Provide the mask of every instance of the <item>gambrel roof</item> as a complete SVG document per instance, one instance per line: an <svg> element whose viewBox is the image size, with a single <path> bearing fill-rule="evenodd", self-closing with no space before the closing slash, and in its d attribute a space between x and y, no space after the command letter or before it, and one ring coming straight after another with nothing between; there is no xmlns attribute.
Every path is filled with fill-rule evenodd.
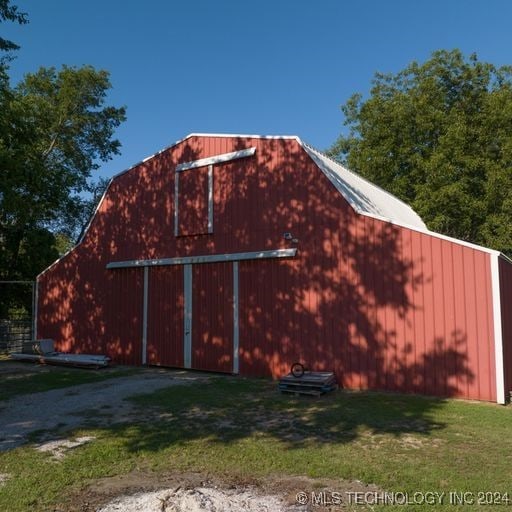
<svg viewBox="0 0 512 512"><path fill-rule="evenodd" d="M400 224L424 230L428 229L418 214L408 205L376 185L368 181L361 176L351 171L312 147L300 141L304 149L356 212Z"/></svg>

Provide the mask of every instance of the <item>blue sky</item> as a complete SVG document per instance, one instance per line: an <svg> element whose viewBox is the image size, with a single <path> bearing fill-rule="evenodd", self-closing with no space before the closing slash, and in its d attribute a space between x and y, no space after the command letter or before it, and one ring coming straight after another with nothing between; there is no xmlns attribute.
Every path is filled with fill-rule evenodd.
<svg viewBox="0 0 512 512"><path fill-rule="evenodd" d="M81 65L88 64L110 71L113 88L108 99L113 106L126 105L128 120L116 133L123 145L121 154L102 167L100 175L109 176L126 168L191 132L270 134L296 134L320 149L327 148L343 130L343 118L339 107L355 92L367 93L375 71L396 72L413 60L423 61L436 49L460 48L466 55L476 51L480 59L499 65L512 64L512 2L504 0L424 0L349 1L337 0L261 0L254 2L239 0L138 1L122 0L12 0L14 4L29 14L30 24L22 26L4 23L0 27L3 36L14 40L22 47L11 67L13 82L41 66Z"/></svg>

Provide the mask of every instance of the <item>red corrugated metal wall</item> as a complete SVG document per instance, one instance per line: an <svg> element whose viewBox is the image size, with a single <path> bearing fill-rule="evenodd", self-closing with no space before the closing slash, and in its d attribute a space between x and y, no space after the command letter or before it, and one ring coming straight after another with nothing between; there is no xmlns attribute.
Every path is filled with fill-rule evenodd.
<svg viewBox="0 0 512 512"><path fill-rule="evenodd" d="M154 267L149 269L148 290L148 305L147 360L149 364L178 367L183 367L184 309L183 276L183 266L167 266L165 267Z"/></svg>
<svg viewBox="0 0 512 512"><path fill-rule="evenodd" d="M129 269L117 269L111 272L108 284L108 297L105 304L105 310L102 314L105 319L105 326L102 338L105 345L106 353L117 362L124 364L142 364L142 314L143 298L142 289L143 283L141 270L134 268Z"/></svg>
<svg viewBox="0 0 512 512"><path fill-rule="evenodd" d="M193 265L192 274L192 368L225 372L233 372L233 263L217 263L210 264Z"/></svg>
<svg viewBox="0 0 512 512"><path fill-rule="evenodd" d="M104 353L120 364L141 364L142 304L142 274L140 269L125 269L113 271L105 275L103 283L99 284L96 273L104 271L82 263L88 255L75 253L68 257L57 273L50 272L43 275L39 282L38 321L38 331L39 337L55 339L57 350L86 353Z"/></svg>
<svg viewBox="0 0 512 512"><path fill-rule="evenodd" d="M353 247L353 254L332 268L328 261L315 260L312 274L304 272L309 263L304 250L297 261L241 262L240 267L240 308L241 372L250 375L282 375L296 359L318 370L335 370L345 387L395 390L445 396L459 396L487 400L496 400L489 254L406 229L398 229L375 219L361 218L356 230L358 237L347 241L347 247ZM400 252L389 253L390 245Z"/></svg>
<svg viewBox="0 0 512 512"><path fill-rule="evenodd" d="M187 170L179 173L179 201L178 205L179 215L179 235L191 235L204 234L208 232L208 167Z"/></svg>
<svg viewBox="0 0 512 512"><path fill-rule="evenodd" d="M131 275L105 268L112 261L270 250L295 246L283 238L284 231L299 239L297 258L288 260L244 261L239 263L240 374L281 376L297 358L315 369L334 369L344 387L382 389L489 400L496 399L492 302L489 253L355 213L295 140L193 136L118 177L112 184L81 245L39 278L39 335L52 337L69 350L122 352L118 360L139 362L134 338L140 331L143 269L135 269ZM229 371L232 363L232 264L193 265L193 367ZM174 237L174 180L176 164L255 146L255 156L213 166L213 234ZM158 364L181 365L183 360L183 268L150 268L148 327L148 362ZM128 320L131 332L117 333L117 317L109 311L111 281L117 273L127 276L124 291L133 297L118 300L119 316ZM199 209L202 219L207 212L204 200ZM207 183L202 177L201 196Z"/></svg>
<svg viewBox="0 0 512 512"><path fill-rule="evenodd" d="M504 377L505 383L505 389L506 399L509 399L512 388L512 264L502 258L499 258L500 289L501 303L502 338L503 342Z"/></svg>

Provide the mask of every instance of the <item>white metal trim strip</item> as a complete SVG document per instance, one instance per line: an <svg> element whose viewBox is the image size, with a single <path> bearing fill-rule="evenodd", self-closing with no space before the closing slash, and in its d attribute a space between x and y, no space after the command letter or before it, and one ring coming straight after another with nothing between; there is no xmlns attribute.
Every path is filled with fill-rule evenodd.
<svg viewBox="0 0 512 512"><path fill-rule="evenodd" d="M143 286L143 310L142 333L142 363L144 366L147 362L147 342L148 320L148 295L149 277L148 275L149 271L149 267L144 267Z"/></svg>
<svg viewBox="0 0 512 512"><path fill-rule="evenodd" d="M175 172L175 177L174 210L174 232L175 236L178 236L179 226L179 202L178 204L179 198L179 174Z"/></svg>
<svg viewBox="0 0 512 512"><path fill-rule="evenodd" d="M172 265L180 265L201 264L221 262L237 261L272 258L281 258L294 257L297 252L297 248L292 248L288 249L279 249L250 252L219 254L192 256L169 258L146 260L134 260L110 262L105 266L108 269L153 266Z"/></svg>
<svg viewBox="0 0 512 512"><path fill-rule="evenodd" d="M238 375L239 371L239 264L237 260L233 264L233 373Z"/></svg>
<svg viewBox="0 0 512 512"><path fill-rule="evenodd" d="M213 166L211 163L208 167L208 233L211 234L213 233Z"/></svg>
<svg viewBox="0 0 512 512"><path fill-rule="evenodd" d="M234 160L251 156L255 154L256 147L252 147L246 149L228 153L221 154L193 161L185 162L181 163L176 166L176 171L181 172L186 170L193 169L215 164L222 163Z"/></svg>
<svg viewBox="0 0 512 512"><path fill-rule="evenodd" d="M189 263L184 266L184 345L184 368L191 368L192 364L192 267Z"/></svg>
<svg viewBox="0 0 512 512"><path fill-rule="evenodd" d="M493 307L495 358L496 387L497 403L501 404L505 404L506 400L505 391L504 368L503 347L501 308L500 284L499 273L499 255L491 255L491 274Z"/></svg>

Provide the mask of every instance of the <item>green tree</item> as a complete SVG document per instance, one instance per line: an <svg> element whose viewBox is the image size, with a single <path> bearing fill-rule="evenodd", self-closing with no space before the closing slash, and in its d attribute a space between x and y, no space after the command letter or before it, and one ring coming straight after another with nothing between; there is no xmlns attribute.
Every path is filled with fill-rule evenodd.
<svg viewBox="0 0 512 512"><path fill-rule="evenodd" d="M24 24L28 23L28 18L27 13L20 12L16 6L10 5L10 0L0 0L0 22L6 21L15 22L20 24ZM12 41L0 37L0 51L8 52L19 48L19 46Z"/></svg>
<svg viewBox="0 0 512 512"><path fill-rule="evenodd" d="M499 67L479 61L475 54L466 58L459 50L447 51L441 50L433 53L430 59L422 64L414 62L396 74L375 74L368 99L356 93L342 106L348 133L340 137L330 150L330 154L367 178L410 204L424 220L430 229L455 237L489 246L512 255L512 134L512 67Z"/></svg>
<svg viewBox="0 0 512 512"><path fill-rule="evenodd" d="M119 152L120 142L113 137L115 130L125 118L125 109L105 105L106 95L111 86L107 71L98 71L89 66L74 68L65 66L59 71L53 68L42 68L34 74L29 74L14 88L9 88L1 95L4 107L0 137L0 279L32 278L58 256L54 233L60 233L70 238L80 230L88 213L83 195L91 190L91 173L99 167L99 162L107 160Z"/></svg>
<svg viewBox="0 0 512 512"><path fill-rule="evenodd" d="M0 280L32 280L42 270L71 247L78 234L83 230L105 184L105 179L94 180L92 175L102 161L106 161L119 152L120 144L114 137L115 130L125 118L125 109L106 105L106 95L111 86L108 73L88 66L77 68L64 66L59 72L53 68L41 68L38 72L28 75L15 87L11 87L8 76L8 65L13 51L19 48L15 42L0 37ZM7 294L0 290L0 316L11 310L30 311L30 298L21 287L13 287L15 291ZM0 22L28 23L28 17L8 0L0 0Z"/></svg>

